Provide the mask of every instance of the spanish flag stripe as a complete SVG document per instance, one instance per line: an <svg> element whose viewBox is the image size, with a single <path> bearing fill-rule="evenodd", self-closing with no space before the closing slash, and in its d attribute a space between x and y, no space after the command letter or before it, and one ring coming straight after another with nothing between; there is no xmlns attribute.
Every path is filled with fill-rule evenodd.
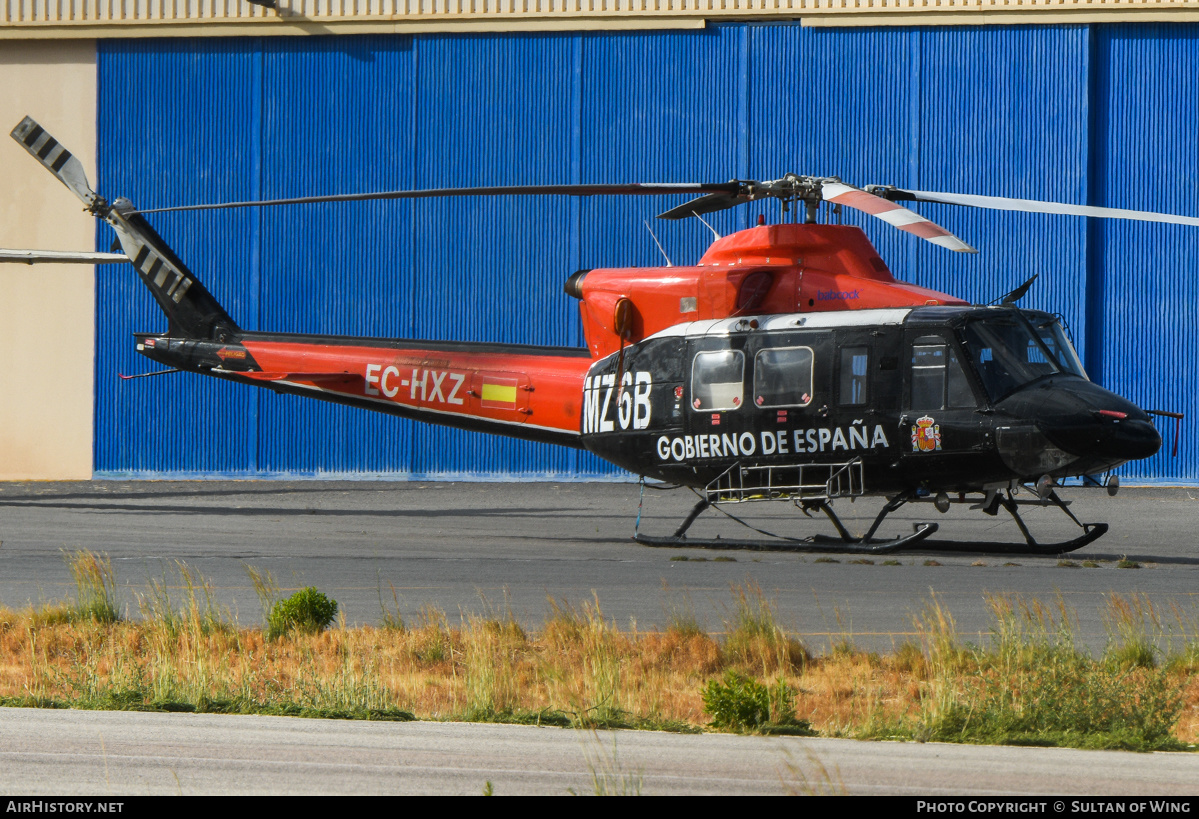
<svg viewBox="0 0 1199 819"><path fill-rule="evenodd" d="M481 397L483 401L500 403L515 404L516 400L517 387L513 384L499 384L484 382Z"/></svg>

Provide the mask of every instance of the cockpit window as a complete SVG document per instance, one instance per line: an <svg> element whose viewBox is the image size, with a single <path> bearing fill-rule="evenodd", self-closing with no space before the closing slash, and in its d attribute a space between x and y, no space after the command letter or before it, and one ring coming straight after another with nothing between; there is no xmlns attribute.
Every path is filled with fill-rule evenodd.
<svg viewBox="0 0 1199 819"><path fill-rule="evenodd" d="M1042 342L1054 356L1063 369L1084 378L1088 378L1081 362L1061 322L1056 316L1038 312L1034 313L1026 312L1026 316L1034 326Z"/></svg>
<svg viewBox="0 0 1199 819"><path fill-rule="evenodd" d="M693 363L692 380L692 408L698 411L730 410L739 408L742 404L744 369L744 354L738 350L720 350L697 353Z"/></svg>
<svg viewBox="0 0 1199 819"><path fill-rule="evenodd" d="M1014 316L1000 316L973 319L962 328L967 351L980 375L985 390L992 401L998 401L1017 389L1040 378L1063 371L1056 354L1050 350L1025 322Z"/></svg>

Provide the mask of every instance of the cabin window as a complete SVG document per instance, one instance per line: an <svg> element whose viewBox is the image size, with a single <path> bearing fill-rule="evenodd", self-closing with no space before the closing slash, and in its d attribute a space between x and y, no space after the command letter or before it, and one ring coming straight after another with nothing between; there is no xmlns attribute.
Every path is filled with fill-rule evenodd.
<svg viewBox="0 0 1199 819"><path fill-rule="evenodd" d="M917 339L912 348L912 369L910 410L936 410L948 408L972 408L977 405L964 370L953 349L940 336L928 336Z"/></svg>
<svg viewBox="0 0 1199 819"><path fill-rule="evenodd" d="M744 355L740 350L722 350L698 353L693 361L692 379L692 408L699 411L730 410L740 408L743 399Z"/></svg>
<svg viewBox="0 0 1199 819"><path fill-rule="evenodd" d="M765 349L758 352L755 359L754 402L757 407L784 407L805 406L812 402L813 382L813 350L807 347Z"/></svg>
<svg viewBox="0 0 1199 819"><path fill-rule="evenodd" d="M840 368L840 389L839 393L841 405L850 406L867 404L868 399L868 387L867 378L869 370L869 349L865 346L841 347Z"/></svg>

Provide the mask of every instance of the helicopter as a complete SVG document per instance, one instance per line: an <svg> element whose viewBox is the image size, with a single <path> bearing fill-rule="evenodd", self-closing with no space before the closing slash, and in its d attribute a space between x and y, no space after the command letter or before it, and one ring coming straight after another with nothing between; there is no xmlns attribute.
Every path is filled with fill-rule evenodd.
<svg viewBox="0 0 1199 819"><path fill-rule="evenodd" d="M1181 419L1181 413L1143 409L1089 380L1059 316L1016 306L1034 280L987 306L897 280L860 227L817 222L820 206L858 210L952 252L973 253L975 248L899 202L926 202L1199 225L1199 219L1116 209L847 184L836 178L789 174L777 180L706 183L536 185L415 190L141 209L123 197L109 201L91 189L80 161L28 116L10 135L117 234L111 253L0 250L0 262L130 263L168 320L165 332L135 334L136 351L167 368L122 379L186 372L433 423L587 450L641 477L695 491L698 503L671 536L636 535L642 545L884 553L911 547L1054 554L1082 548L1107 532L1107 523L1082 523L1056 491L1064 479L1078 477L1117 493L1119 465L1155 454L1162 445L1152 415ZM170 211L453 196L629 195L687 194L690 200L659 215L666 220L693 218L758 200L778 200L783 220L716 237L694 266L579 270L565 279L564 292L578 300L586 346L580 348L295 334L242 329L150 224L147 214ZM758 501L791 502L805 515L825 514L838 534L741 540L688 538L687 530L705 510ZM918 522L909 535L875 537L888 514L911 503L931 503L942 514L956 502L993 516L1005 509L1020 528L1024 544L969 544L928 541L939 524ZM1037 542L1019 513L1026 504L1057 507L1082 530L1072 541ZM832 508L835 500L882 496L884 506L864 534L851 533Z"/></svg>

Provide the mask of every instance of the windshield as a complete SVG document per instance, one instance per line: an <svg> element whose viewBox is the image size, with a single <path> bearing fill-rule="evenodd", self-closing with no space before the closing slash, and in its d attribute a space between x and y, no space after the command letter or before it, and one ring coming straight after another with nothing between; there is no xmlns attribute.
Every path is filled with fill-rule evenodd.
<svg viewBox="0 0 1199 819"><path fill-rule="evenodd" d="M1063 371L1055 356L1032 330L1028 324L1016 315L1002 315L973 319L966 324L962 332L967 352L979 375L990 400L997 402L1015 390L1042 377Z"/></svg>
<svg viewBox="0 0 1199 819"><path fill-rule="evenodd" d="M1055 356L1063 369L1084 378L1088 378L1080 360L1060 320L1056 316L1038 311L1023 311L1036 330L1042 341Z"/></svg>

